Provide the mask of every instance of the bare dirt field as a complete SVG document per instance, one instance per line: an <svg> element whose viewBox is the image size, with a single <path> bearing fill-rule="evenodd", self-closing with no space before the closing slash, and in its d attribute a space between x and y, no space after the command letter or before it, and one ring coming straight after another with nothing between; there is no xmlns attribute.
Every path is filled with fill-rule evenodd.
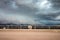
<svg viewBox="0 0 60 40"><path fill-rule="evenodd" d="M37 30L39 29L0 29L0 40L60 40L60 30L55 30L57 29L54 30L42 29Z"/></svg>

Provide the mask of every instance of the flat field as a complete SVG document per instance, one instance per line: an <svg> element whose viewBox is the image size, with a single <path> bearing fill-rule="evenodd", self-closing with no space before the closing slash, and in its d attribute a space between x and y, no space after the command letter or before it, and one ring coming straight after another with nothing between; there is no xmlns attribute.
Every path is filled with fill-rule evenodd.
<svg viewBox="0 0 60 40"><path fill-rule="evenodd" d="M58 29L59 30L53 29L55 30L51 29L0 29L0 40L60 40L60 30Z"/></svg>

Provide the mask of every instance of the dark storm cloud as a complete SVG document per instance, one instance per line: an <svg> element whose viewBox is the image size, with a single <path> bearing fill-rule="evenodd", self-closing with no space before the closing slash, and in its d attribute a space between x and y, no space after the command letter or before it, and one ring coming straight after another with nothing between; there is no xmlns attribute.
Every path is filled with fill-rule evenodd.
<svg viewBox="0 0 60 40"><path fill-rule="evenodd" d="M49 0L53 5L52 4L53 8L58 9L60 9L60 0Z"/></svg>
<svg viewBox="0 0 60 40"><path fill-rule="evenodd" d="M50 25L55 24L60 24L60 0L48 0L51 5L50 5L48 9L47 7L49 6L43 5L46 6L46 9L44 8L41 9L41 6L40 9L37 13L36 12L37 16L36 21L41 22L39 23L46 24L52 24ZM47 2L46 0L45 3ZM47 5L49 5L48 3ZM38 19L39 20L37 20L37 19Z"/></svg>
<svg viewBox="0 0 60 40"><path fill-rule="evenodd" d="M16 24L25 23L29 24L27 23L34 24L44 24L42 25L48 24L52 24L50 25L55 24L60 24L60 0L0 0L0 23L18 23ZM27 19L27 20L26 21L26 19ZM3 21L2 22L2 20L3 20Z"/></svg>
<svg viewBox="0 0 60 40"><path fill-rule="evenodd" d="M24 3L22 4L16 2L17 0L16 1L14 0L0 0L0 13L1 17L0 15L0 21L1 21L3 22L0 22L1 23L17 23L15 24L19 23L17 24L24 23L30 24L33 23L31 24L35 23L33 17L32 19L33 12L34 14L36 10L29 7L25 4ZM3 19L4 21L2 21ZM18 0L19 1L21 0ZM26 21L26 19L27 19L27 20Z"/></svg>

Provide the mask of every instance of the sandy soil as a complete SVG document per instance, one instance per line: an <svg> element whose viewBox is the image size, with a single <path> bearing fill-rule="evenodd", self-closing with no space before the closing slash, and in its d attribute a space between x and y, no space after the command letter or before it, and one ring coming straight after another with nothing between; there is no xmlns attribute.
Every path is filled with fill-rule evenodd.
<svg viewBox="0 0 60 40"><path fill-rule="evenodd" d="M36 30L31 32L31 30L27 31L28 30L23 31L25 30L13 30L15 31L11 30L0 30L0 40L60 40L60 32L37 32ZM29 31L30 31L30 32L29 33Z"/></svg>

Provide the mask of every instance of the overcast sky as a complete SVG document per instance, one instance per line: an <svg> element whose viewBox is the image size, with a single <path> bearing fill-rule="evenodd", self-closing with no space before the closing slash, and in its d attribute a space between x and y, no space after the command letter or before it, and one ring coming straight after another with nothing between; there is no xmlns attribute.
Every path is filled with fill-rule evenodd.
<svg viewBox="0 0 60 40"><path fill-rule="evenodd" d="M22 24L39 24L46 25L50 24L51 25L56 24L54 25L59 24L60 24L60 0L0 0L0 23L4 24L9 23L20 24L24 23Z"/></svg>

